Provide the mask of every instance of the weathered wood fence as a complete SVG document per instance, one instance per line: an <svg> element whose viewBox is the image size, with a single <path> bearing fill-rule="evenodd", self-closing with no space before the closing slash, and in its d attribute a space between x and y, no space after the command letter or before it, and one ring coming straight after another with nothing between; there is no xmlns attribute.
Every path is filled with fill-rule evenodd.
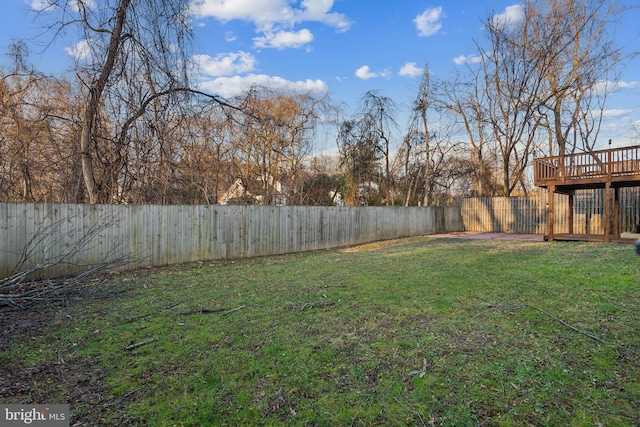
<svg viewBox="0 0 640 427"><path fill-rule="evenodd" d="M339 247L392 238L438 232L463 230L459 207L371 207L351 208L347 207L197 206L37 204L0 203L0 278L7 276L21 259L27 258L26 267L72 254L64 261L73 264L92 264L112 257L127 258L126 268L168 265L188 262L270 255Z"/></svg>
<svg viewBox="0 0 640 427"><path fill-rule="evenodd" d="M542 190L527 197L497 198L476 198L464 199L461 204L461 214L465 231L543 234L547 233L548 191ZM605 234L604 189L598 189L594 190L577 190L574 200L574 233L583 234ZM621 232L634 232L640 221L640 188L620 188L620 210L619 215ZM556 233L569 233L569 201L567 195L555 194L554 224Z"/></svg>
<svg viewBox="0 0 640 427"><path fill-rule="evenodd" d="M95 263L114 257L127 259L126 268L169 265L189 262L271 255L340 247L393 238L443 232L466 231L545 234L547 230L548 193L544 190L527 197L464 199L458 207L347 207L197 206L34 204L0 203L0 278L8 276L21 260L26 260L25 267L67 256L63 261L73 265ZM600 190L585 190L577 192L574 202L574 232L584 234L604 234L604 192ZM640 223L640 188L627 188L620 191L620 231L635 231ZM568 232L568 197L556 194L555 228L557 233Z"/></svg>

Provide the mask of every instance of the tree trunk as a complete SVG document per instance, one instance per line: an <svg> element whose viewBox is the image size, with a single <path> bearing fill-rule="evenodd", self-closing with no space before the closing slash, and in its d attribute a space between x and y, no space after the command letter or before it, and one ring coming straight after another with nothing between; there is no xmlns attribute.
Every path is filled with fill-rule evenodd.
<svg viewBox="0 0 640 427"><path fill-rule="evenodd" d="M556 139L559 152L557 154L561 156L566 154L566 141L563 134L562 127L562 120L561 113L562 103L562 99L558 98L555 104L553 114L554 114L555 132Z"/></svg>
<svg viewBox="0 0 640 427"><path fill-rule="evenodd" d="M430 176L431 172L430 169L430 139L427 116L427 108L429 100L429 83L430 85L428 66L425 66L425 73L423 79L423 84L421 96L421 107L420 112L425 134L425 178L424 197L423 204L425 207L431 205L431 181Z"/></svg>
<svg viewBox="0 0 640 427"><path fill-rule="evenodd" d="M110 41L106 59L98 78L89 89L88 101L85 109L81 133L80 148L82 169L84 181L89 197L89 203L94 204L99 202L100 190L96 184L92 161L91 146L94 123L99 111L102 93L114 68L119 46L121 42L123 29L127 14L127 10L131 4L131 0L121 0L116 14L115 25L111 33Z"/></svg>

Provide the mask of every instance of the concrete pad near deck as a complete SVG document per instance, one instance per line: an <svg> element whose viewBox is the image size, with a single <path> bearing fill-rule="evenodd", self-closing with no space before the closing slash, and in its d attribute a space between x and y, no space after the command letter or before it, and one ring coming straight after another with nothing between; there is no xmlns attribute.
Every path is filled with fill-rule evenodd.
<svg viewBox="0 0 640 427"><path fill-rule="evenodd" d="M500 233L476 232L451 232L453 233L436 234L430 235L430 237L439 238L458 238L462 239L485 240L517 241L531 241L544 242L544 236L539 234L522 234Z"/></svg>
<svg viewBox="0 0 640 427"><path fill-rule="evenodd" d="M640 240L640 233L623 232L620 236L621 239L627 239Z"/></svg>

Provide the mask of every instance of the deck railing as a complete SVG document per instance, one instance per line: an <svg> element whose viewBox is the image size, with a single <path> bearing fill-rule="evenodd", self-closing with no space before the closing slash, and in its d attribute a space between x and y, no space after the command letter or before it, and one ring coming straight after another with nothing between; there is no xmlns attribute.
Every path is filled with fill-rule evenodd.
<svg viewBox="0 0 640 427"><path fill-rule="evenodd" d="M544 187L550 184L569 184L587 180L598 180L603 181L635 175L640 175L640 146L627 147L595 151L591 152L534 159L534 185Z"/></svg>

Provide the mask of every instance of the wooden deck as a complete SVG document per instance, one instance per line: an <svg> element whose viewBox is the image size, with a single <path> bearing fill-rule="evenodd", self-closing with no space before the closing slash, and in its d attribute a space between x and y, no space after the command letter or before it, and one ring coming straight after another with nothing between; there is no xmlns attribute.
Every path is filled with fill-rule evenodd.
<svg viewBox="0 0 640 427"><path fill-rule="evenodd" d="M627 147L567 155L549 157L534 159L534 182L537 187L549 188L548 240L620 241L619 212L619 189L623 187L631 187L640 186L640 146ZM605 188L605 224L609 225L602 236L573 234L573 197L577 189L596 189ZM561 193L569 195L569 234L554 234L554 193ZM612 207L611 205L610 190L614 190Z"/></svg>
<svg viewBox="0 0 640 427"><path fill-rule="evenodd" d="M534 184L539 187L555 186L558 191L582 188L605 188L607 182L617 187L630 186L640 186L640 146L627 147L561 156L556 156L534 159Z"/></svg>
<svg viewBox="0 0 640 427"><path fill-rule="evenodd" d="M571 241L594 242L606 242L606 235L588 234L578 234L558 233L554 234L552 240L557 241ZM635 239L622 238L620 235L613 235L613 234L609 236L609 242L632 244L635 244L637 240ZM549 241L549 235L544 235L544 241Z"/></svg>

